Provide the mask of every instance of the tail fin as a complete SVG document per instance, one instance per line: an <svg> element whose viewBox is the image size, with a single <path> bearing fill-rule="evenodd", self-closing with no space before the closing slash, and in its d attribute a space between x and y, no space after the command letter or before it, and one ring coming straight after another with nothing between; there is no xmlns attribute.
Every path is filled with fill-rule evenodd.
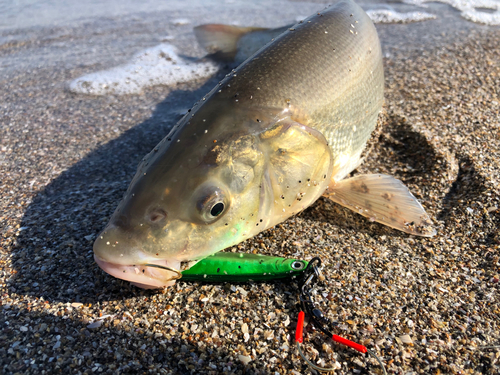
<svg viewBox="0 0 500 375"><path fill-rule="evenodd" d="M219 24L206 24L194 27L194 32L197 39L201 46L216 60L229 61L233 61L236 56L238 48L238 42L242 36L250 32L266 30L265 28L251 27L241 27Z"/></svg>

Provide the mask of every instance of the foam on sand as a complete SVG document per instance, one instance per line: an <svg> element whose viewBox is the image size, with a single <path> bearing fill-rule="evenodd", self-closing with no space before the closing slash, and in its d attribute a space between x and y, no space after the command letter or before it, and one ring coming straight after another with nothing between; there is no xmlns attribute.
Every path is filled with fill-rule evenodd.
<svg viewBox="0 0 500 375"><path fill-rule="evenodd" d="M172 44L163 43L154 47L149 48L135 55L128 64L118 66L110 69L88 74L73 80L69 85L70 91L83 94L98 95L116 94L120 95L140 93L144 88L158 85L171 85L182 82L186 82L210 76L218 70L218 66L214 62L204 61L191 62L180 57Z"/></svg>
<svg viewBox="0 0 500 375"><path fill-rule="evenodd" d="M466 19L473 22L486 24L489 25L500 25L500 0L403 0L404 3L425 7L427 2L438 2L448 4L461 12L461 16Z"/></svg>
<svg viewBox="0 0 500 375"><path fill-rule="evenodd" d="M366 11L367 15L371 18L374 23L403 23L418 22L437 18L432 14L418 11L402 13L398 12L391 8L392 9L384 9L370 10Z"/></svg>

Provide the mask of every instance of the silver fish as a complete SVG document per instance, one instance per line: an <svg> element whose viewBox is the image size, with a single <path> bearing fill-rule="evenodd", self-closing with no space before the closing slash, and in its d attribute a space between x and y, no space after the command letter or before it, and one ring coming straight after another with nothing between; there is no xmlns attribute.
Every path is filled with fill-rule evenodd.
<svg viewBox="0 0 500 375"><path fill-rule="evenodd" d="M205 96L143 160L123 199L106 227L94 243L95 260L101 268L112 275L144 288L157 288L173 284L183 266L247 239L303 210L323 195L371 219L412 234L431 236L435 234L421 205L401 182L388 175L361 175L347 179L343 178L360 164L361 154L375 126L383 101L383 73L381 47L374 25L364 11L351 0L344 0L290 28L242 64Z"/></svg>

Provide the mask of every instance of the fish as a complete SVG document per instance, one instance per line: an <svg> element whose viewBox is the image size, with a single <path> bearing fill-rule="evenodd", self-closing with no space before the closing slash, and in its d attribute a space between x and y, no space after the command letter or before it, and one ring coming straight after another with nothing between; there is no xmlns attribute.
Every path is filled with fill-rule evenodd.
<svg viewBox="0 0 500 375"><path fill-rule="evenodd" d="M364 174L346 178L362 161L362 153L376 125L383 102L384 78L381 47L375 27L362 8L350 0L342 0L286 30L232 71L193 107L140 163L133 179L106 227L97 237L94 244L94 260L105 272L143 288L161 288L173 285L180 274L201 259L252 237L302 211L323 196L370 219L410 234L430 237L436 233L423 207L402 182L391 176L379 174Z"/></svg>

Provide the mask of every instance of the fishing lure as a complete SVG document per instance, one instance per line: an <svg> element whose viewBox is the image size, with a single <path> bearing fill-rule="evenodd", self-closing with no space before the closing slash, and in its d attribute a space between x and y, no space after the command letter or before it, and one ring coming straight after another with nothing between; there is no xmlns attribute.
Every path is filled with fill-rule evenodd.
<svg viewBox="0 0 500 375"><path fill-rule="evenodd" d="M201 260L190 268L182 272L182 279L190 281L229 282L264 281L291 277L300 275L306 267L308 263L307 261L255 254L237 253L219 252Z"/></svg>
<svg viewBox="0 0 500 375"><path fill-rule="evenodd" d="M181 272L172 268L167 269L176 273L176 277L189 281L222 282L236 282L263 281L302 276L299 284L300 300L315 326L328 336L334 341L352 348L362 353L367 353L375 358L382 368L385 375L386 371L382 362L375 354L364 346L334 334L330 333L328 326L331 325L329 321L317 307L311 297L311 289L314 279L320 276L320 269L321 261L318 257L308 261L255 254L219 252L199 261L188 269ZM336 370L333 368L323 368L312 363L304 354L301 347L303 343L303 328L305 313L300 311L298 319L295 338L300 356L304 359L309 366L321 372L326 372ZM154 264L150 264L146 266L163 268L167 267Z"/></svg>

